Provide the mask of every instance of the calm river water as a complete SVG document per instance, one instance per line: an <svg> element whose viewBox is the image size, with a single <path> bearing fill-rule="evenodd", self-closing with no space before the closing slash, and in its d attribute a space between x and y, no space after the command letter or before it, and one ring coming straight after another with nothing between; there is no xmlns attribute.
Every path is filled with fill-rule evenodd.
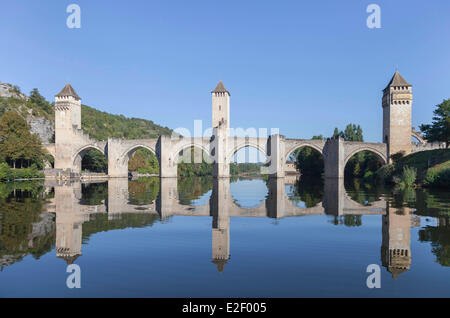
<svg viewBox="0 0 450 318"><path fill-rule="evenodd" d="M348 297L450 297L450 192L418 189L388 189L352 181L347 184L338 180L296 180L295 176L282 179L225 179L215 180L211 178L167 179L150 178L133 181L118 179L95 183L36 183L0 184L0 297ZM71 289L66 286L68 264L77 264L81 270L81 289ZM370 274L366 270L373 263L381 268L381 288L371 290L365 282Z"/></svg>

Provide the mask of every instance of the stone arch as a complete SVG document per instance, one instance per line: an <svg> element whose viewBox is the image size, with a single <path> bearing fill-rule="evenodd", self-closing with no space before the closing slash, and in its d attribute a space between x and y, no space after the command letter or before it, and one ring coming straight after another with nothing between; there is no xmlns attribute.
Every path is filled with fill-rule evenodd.
<svg viewBox="0 0 450 318"><path fill-rule="evenodd" d="M143 144L135 144L137 145L133 145L126 149L121 155L119 160L122 160L122 164L128 164L128 161L136 151L143 148L148 150L153 153L156 157L158 161L158 163L160 163L160 159L156 152L156 151L153 147L147 146Z"/></svg>
<svg viewBox="0 0 450 318"><path fill-rule="evenodd" d="M202 150L202 159L207 159L203 158L203 154L206 154L207 158L208 161L205 161L210 164L213 162L210 152L210 150L206 148L203 144L199 144L194 142L190 142L192 143L187 143L175 148L175 149L172 156L174 164L178 164L180 157L180 153L181 153L188 149L195 148Z"/></svg>
<svg viewBox="0 0 450 318"><path fill-rule="evenodd" d="M358 153L363 151L367 151L375 154L380 160L383 166L387 164L387 159L386 154L383 153L376 149L371 147L363 146L364 147L357 148L353 150L347 155L345 157L344 164L344 168L345 168L348 162L352 157Z"/></svg>
<svg viewBox="0 0 450 318"><path fill-rule="evenodd" d="M416 139L418 142L418 144L422 145L426 144L426 142L421 135L421 134L413 130L411 134L411 137Z"/></svg>
<svg viewBox="0 0 450 318"><path fill-rule="evenodd" d="M266 162L270 158L269 154L268 156L267 145L264 146L259 143L255 141L250 140L246 140L244 141L239 141L232 149L228 154L228 158L229 158L231 163L231 158L240 150L248 147L249 148L254 148L258 150L263 154L264 154L266 158Z"/></svg>
<svg viewBox="0 0 450 318"><path fill-rule="evenodd" d="M284 167L285 174L291 174L300 173L300 170L295 166L297 165L293 166L292 165L288 163L290 162L290 158L294 153L294 152L303 148L309 148L315 151L320 154L321 159L322 163L322 167L317 167L318 170L317 175L319 175L324 172L325 160L323 152L323 148L315 144L304 142L305 143L300 143L293 146L288 149L287 149L285 158Z"/></svg>
<svg viewBox="0 0 450 318"><path fill-rule="evenodd" d="M295 145L286 150L285 154L286 154L285 158L288 159L296 150L304 147L308 147L318 151L322 156L324 155L323 152L323 148L322 148L315 144L306 142L302 142L302 143L295 144Z"/></svg>
<svg viewBox="0 0 450 318"><path fill-rule="evenodd" d="M88 151L94 149L100 151L104 156L105 154L105 149L98 146L98 145L93 144L89 144L79 148L74 154L72 160L75 171L80 172L81 172L82 166L81 168L82 160L83 158Z"/></svg>

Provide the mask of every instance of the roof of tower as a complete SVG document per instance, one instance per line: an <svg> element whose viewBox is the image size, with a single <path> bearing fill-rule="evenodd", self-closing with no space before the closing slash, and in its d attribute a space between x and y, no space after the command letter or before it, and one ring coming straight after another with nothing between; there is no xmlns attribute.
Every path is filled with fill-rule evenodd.
<svg viewBox="0 0 450 318"><path fill-rule="evenodd" d="M218 272L223 272L224 270L225 265L227 264L227 260L223 259L214 259L213 258L212 263L214 263L217 267Z"/></svg>
<svg viewBox="0 0 450 318"><path fill-rule="evenodd" d="M58 97L73 97L77 100L81 100L81 99L75 91L70 84L68 84L55 96Z"/></svg>
<svg viewBox="0 0 450 318"><path fill-rule="evenodd" d="M213 93L220 92L224 93L225 92L229 94L230 95L229 91L226 89L222 81L220 81L217 85L215 89L211 92Z"/></svg>
<svg viewBox="0 0 450 318"><path fill-rule="evenodd" d="M390 82L388 84L386 88L391 87L402 86L406 86L411 87L412 85L405 80L401 74L397 71L396 71Z"/></svg>

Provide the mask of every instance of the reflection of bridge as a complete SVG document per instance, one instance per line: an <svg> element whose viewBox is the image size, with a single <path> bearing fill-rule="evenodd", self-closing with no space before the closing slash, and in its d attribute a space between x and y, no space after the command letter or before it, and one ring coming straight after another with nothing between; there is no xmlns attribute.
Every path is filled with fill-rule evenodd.
<svg viewBox="0 0 450 318"><path fill-rule="evenodd" d="M179 199L177 178L161 178L158 198L148 205L136 205L130 200L128 188L128 178L113 178L108 180L108 197L99 205L87 205L82 203L81 181L63 183L56 181L46 181L46 187L55 187L55 196L50 202L47 207L48 212L70 211L70 213L79 214L86 218L91 214L108 213L109 218L114 218L114 215L128 213L156 213L163 220L172 216L212 216L215 209L225 209L230 217L262 217L281 218L294 216L315 215L332 215L339 216L349 214L355 215L370 214L384 214L386 207L386 202L383 198L369 205L362 205L352 200L346 193L342 179L326 179L325 186L325 194L322 202L313 207L306 208L296 206L294 202L290 200L286 192L285 178L268 179L268 195L258 206L249 208L240 206L232 197L230 191L230 179L226 178L213 179L213 193L211 197L205 204L196 206L181 204Z"/></svg>
<svg viewBox="0 0 450 318"><path fill-rule="evenodd" d="M48 204L47 211L55 213L57 230L56 241L56 248L57 256L65 259L71 264L81 253L82 224L90 220L90 214L107 213L110 220L116 219L127 213L144 213L157 214L163 220L173 216L213 216L212 236L213 258L220 268L230 255L229 240L229 231L230 217L261 217L280 218L296 216L317 215L327 214L337 216L349 214L353 215L372 214L385 214L387 203L382 199L367 206L362 205L350 199L345 192L342 179L328 179L325 184L325 196L322 203L310 208L297 207L286 195L285 179L279 178L268 179L268 196L256 208L247 208L239 206L232 197L230 190L230 180L226 178L216 178L213 182L213 190L210 199L203 205L198 206L184 205L180 203L177 185L177 178L160 178L160 190L157 199L146 205L136 205L131 202L128 190L128 180L123 178L113 178L108 180L108 197L99 205L86 205L82 204L81 182L73 182L63 183L47 181L45 187L53 187L55 196Z"/></svg>
<svg viewBox="0 0 450 318"><path fill-rule="evenodd" d="M212 137L202 138L184 138L164 136L155 139L129 140L110 138L106 141L95 141L81 130L81 99L69 84L55 98L55 143L44 146L54 156L56 169L80 173L82 158L89 149L96 149L108 157L108 176L113 177L128 177L128 162L133 153L140 148L145 148L153 152L159 160L161 177L176 177L180 153L184 150L193 147L203 150L214 164L214 177L229 177L229 165L235 153L245 147L253 147L265 154L270 165L268 171L271 176L284 177L286 161L295 150L307 146L319 151L324 157L325 176L330 178L343 177L343 172L346 164L353 155L361 151L369 151L377 155L382 163L387 163L391 154L401 151L407 153L440 146L438 145L425 145L422 139L420 145L411 146L411 136L421 138L419 134L411 129L412 86L406 82L397 71L384 91L383 98L383 143L346 142L341 139L317 140L287 139L281 135L261 136L257 137L257 131L237 131L233 135L230 130L230 95L221 81L212 92L212 122L213 132ZM201 155L197 159L201 162Z"/></svg>

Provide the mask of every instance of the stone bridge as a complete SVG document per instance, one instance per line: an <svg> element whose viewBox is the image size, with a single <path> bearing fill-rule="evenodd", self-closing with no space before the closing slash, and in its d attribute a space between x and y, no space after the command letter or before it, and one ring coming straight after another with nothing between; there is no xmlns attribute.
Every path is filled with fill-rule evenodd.
<svg viewBox="0 0 450 318"><path fill-rule="evenodd" d="M231 133L230 124L230 95L221 81L212 92L212 122L213 132L211 137L196 138L184 137L175 134L171 136L163 136L154 139L128 140L110 138L106 141L95 141L82 131L81 124L81 99L69 84L55 97L55 144L49 144L44 146L54 158L55 168L60 171L68 171L74 174L80 174L82 158L89 149L96 149L108 157L108 177L128 177L128 161L136 150L144 148L154 153L158 159L160 168L160 177L167 178L177 177L177 167L181 154L186 155L185 150L195 147L206 154L204 159L213 163L213 177L230 177L229 166L235 153L245 147L254 147L266 155L268 168L264 171L272 176L281 178L285 176L286 162L294 151L302 147L310 147L323 154L326 178L342 178L345 165L352 156L361 151L369 151L377 155L383 165L388 163L392 154L402 151L406 154L417 151L442 148L443 144L427 144L418 132L411 128L412 87L397 71L383 93L383 143L348 142L340 138L323 140L288 139L281 135L262 136L258 137ZM193 158L194 162L201 163L201 155ZM419 144L411 144L411 137L417 138Z"/></svg>

